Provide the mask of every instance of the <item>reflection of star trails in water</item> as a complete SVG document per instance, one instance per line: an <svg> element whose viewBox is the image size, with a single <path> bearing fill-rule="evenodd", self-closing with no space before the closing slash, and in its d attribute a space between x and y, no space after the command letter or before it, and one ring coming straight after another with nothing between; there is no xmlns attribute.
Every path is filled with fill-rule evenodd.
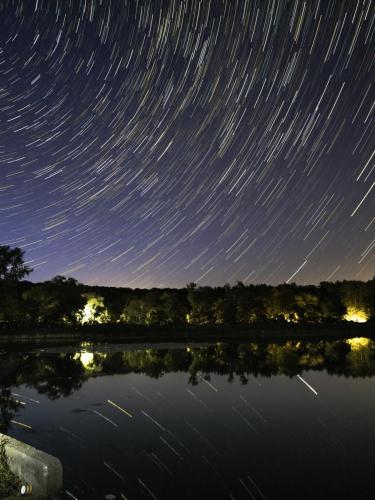
<svg viewBox="0 0 375 500"><path fill-rule="evenodd" d="M199 373L197 373L197 376L204 382L212 389L216 392L218 392L218 389L215 387L208 381Z"/></svg>
<svg viewBox="0 0 375 500"><path fill-rule="evenodd" d="M147 486L139 477L138 480L138 481L145 490L149 493L152 498L154 498L154 500L158 500L157 498Z"/></svg>
<svg viewBox="0 0 375 500"><path fill-rule="evenodd" d="M117 424L110 419L105 416L101 413L96 410L93 410L93 414L94 413L110 423L111 424L116 427L118 427L118 424Z"/></svg>
<svg viewBox="0 0 375 500"><path fill-rule="evenodd" d="M212 408L211 410L206 403L196 396L196 394L192 391L188 389L187 390L188 394L189 394L199 403L204 407L207 411L212 412Z"/></svg>
<svg viewBox="0 0 375 500"><path fill-rule="evenodd" d="M318 393L307 381L306 381L299 375L297 375L297 376L317 397Z"/></svg>
<svg viewBox="0 0 375 500"><path fill-rule="evenodd" d="M38 404L40 404L40 401L30 398L26 396L15 393L12 393L12 396L14 396L22 398L35 403Z"/></svg>
<svg viewBox="0 0 375 500"><path fill-rule="evenodd" d="M15 420L11 420L11 424L12 423L26 429L31 430L32 428L32 427L26 424L19 422Z"/></svg>
<svg viewBox="0 0 375 500"><path fill-rule="evenodd" d="M71 491L65 490L65 492L67 495L68 496L74 500L78 500L79 499L70 492Z"/></svg>
<svg viewBox="0 0 375 500"><path fill-rule="evenodd" d="M236 407L232 406L232 408L233 412L237 414L246 424L251 430L257 434L258 434L257 430L254 427L249 421Z"/></svg>
<svg viewBox="0 0 375 500"><path fill-rule="evenodd" d="M110 400L107 400L109 404L110 404L124 413L129 417L132 418L134 417L128 412L124 409L115 403Z"/></svg>
<svg viewBox="0 0 375 500"><path fill-rule="evenodd" d="M161 436L160 435L160 440L177 456L181 461L183 458L166 440Z"/></svg>
<svg viewBox="0 0 375 500"><path fill-rule="evenodd" d="M240 398L245 404L247 406L254 412L262 422L267 423L267 421L261 413L255 408L241 395L240 394Z"/></svg>
<svg viewBox="0 0 375 500"><path fill-rule="evenodd" d="M108 463L107 462L103 462L104 466L106 467L112 472L120 479L123 481L125 481L124 477L117 471Z"/></svg>
<svg viewBox="0 0 375 500"><path fill-rule="evenodd" d="M152 417L146 412L143 410L141 410L141 413L149 419L158 427L163 431L167 430Z"/></svg>

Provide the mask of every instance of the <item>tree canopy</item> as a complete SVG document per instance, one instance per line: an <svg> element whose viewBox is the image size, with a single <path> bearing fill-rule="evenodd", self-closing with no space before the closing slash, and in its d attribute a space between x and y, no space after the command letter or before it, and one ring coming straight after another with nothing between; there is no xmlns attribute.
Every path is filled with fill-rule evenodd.
<svg viewBox="0 0 375 500"><path fill-rule="evenodd" d="M335 323L343 321L366 322L375 322L375 278L366 282L359 281L323 282L318 285L298 285L294 283L272 286L264 284L246 285L240 282L233 286L226 284L220 287L200 286L191 282L181 289L165 288L137 289L82 285L72 278L58 276L42 283L32 283L21 279L32 271L23 261L24 252L18 248L12 249L8 246L0 246L0 324L42 325L115 324L170 327L189 325L250 325L256 323L272 322L278 325L285 323L312 324Z"/></svg>
<svg viewBox="0 0 375 500"><path fill-rule="evenodd" d="M24 251L17 247L13 248L7 245L0 245L0 281L13 280L19 280L23 278L31 273L32 269L23 262Z"/></svg>

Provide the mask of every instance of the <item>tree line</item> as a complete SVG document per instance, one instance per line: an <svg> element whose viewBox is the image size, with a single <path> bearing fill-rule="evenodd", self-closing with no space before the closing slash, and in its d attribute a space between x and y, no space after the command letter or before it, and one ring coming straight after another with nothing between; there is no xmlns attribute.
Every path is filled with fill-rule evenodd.
<svg viewBox="0 0 375 500"><path fill-rule="evenodd" d="M33 283L24 279L32 271L24 262L24 252L18 248L12 249L8 246L0 246L0 322L5 324L54 326L103 323L156 326L199 325L244 325L266 322L323 323L336 323L343 320L370 321L375 320L375 278L366 282L358 281L322 282L318 285L281 284L276 286L262 284L246 285L239 281L234 287L228 284L219 287L199 286L193 282L180 289L168 288L137 289L85 285L78 283L75 279L59 276L41 283Z"/></svg>

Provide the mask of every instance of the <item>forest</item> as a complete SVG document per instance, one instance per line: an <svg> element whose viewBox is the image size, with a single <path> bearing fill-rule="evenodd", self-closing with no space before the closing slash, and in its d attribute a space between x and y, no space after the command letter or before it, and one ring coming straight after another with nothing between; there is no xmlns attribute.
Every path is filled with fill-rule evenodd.
<svg viewBox="0 0 375 500"><path fill-rule="evenodd" d="M240 281L233 285L227 284L218 287L202 286L190 282L183 288L169 288L135 289L85 285L70 277L58 276L41 283L34 283L25 279L32 271L24 262L22 249L0 246L0 325L5 328L10 325L17 325L24 328L41 326L48 327L59 325L72 326L96 324L157 326L220 325L246 325L266 323L331 324L344 321L373 322L375 318L375 277L367 282L352 281L322 282L318 285L281 284L276 286L261 284L245 285Z"/></svg>

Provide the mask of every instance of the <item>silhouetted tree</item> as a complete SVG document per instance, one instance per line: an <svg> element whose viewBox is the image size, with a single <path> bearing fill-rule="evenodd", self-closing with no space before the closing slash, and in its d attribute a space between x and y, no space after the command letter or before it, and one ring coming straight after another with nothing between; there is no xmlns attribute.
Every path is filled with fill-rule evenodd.
<svg viewBox="0 0 375 500"><path fill-rule="evenodd" d="M10 246L6 246L0 245L0 282L8 280L19 280L31 273L32 269L23 262L24 251L17 247L12 249Z"/></svg>
<svg viewBox="0 0 375 500"><path fill-rule="evenodd" d="M30 273L32 269L24 263L23 257L25 253L18 247L12 249L8 246L4 246L0 245L0 321L5 321L15 323L22 322L24 318L24 312L21 294L23 286L19 281Z"/></svg>

